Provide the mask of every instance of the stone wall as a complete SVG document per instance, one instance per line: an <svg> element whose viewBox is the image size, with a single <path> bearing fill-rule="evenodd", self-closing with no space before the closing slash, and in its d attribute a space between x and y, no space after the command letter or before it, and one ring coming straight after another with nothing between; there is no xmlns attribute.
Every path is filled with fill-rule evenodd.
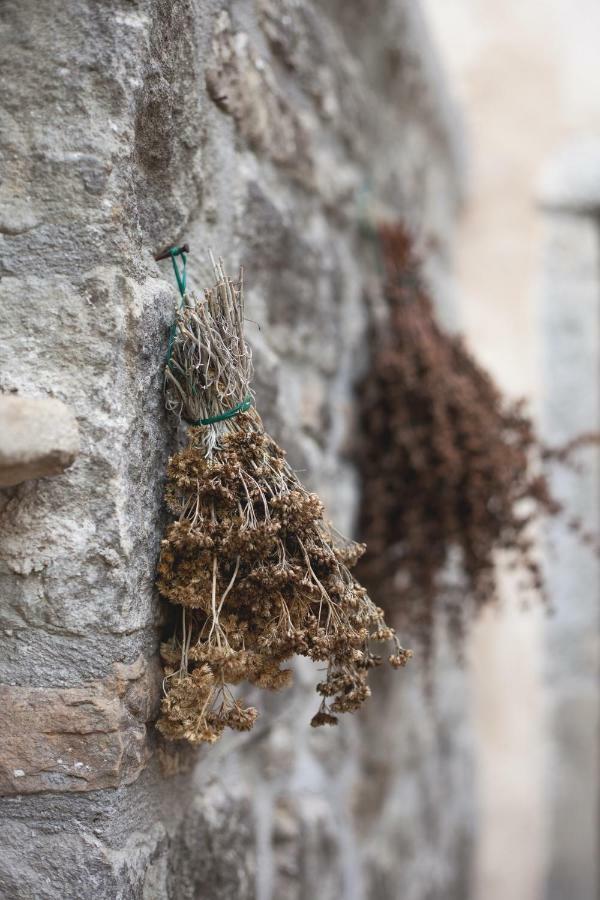
<svg viewBox="0 0 600 900"><path fill-rule="evenodd" d="M60 400L78 419L80 453L64 474L24 482L0 491L1 562L0 669L2 681L0 895L16 900L242 898L465 898L470 836L470 769L463 706L464 679L452 658L436 661L434 698L425 699L419 666L384 684L366 714L331 731L310 731L315 671L298 664L295 688L283 696L257 698L262 714L254 732L201 752L195 764L164 752L152 727L161 690L156 651L162 611L153 584L158 545L165 522L162 494L166 461L180 438L162 406L161 372L176 296L168 267L155 265L152 254L167 242L187 240L192 247L189 281L200 289L209 277L205 248L212 247L233 268L244 263L259 410L308 483L321 492L337 525L351 532L360 491L352 461L352 386L365 362L366 300L377 270L373 249L360 233L366 209L401 216L418 231L432 278L448 313L450 235L460 193L460 152L450 105L415 4L406 0L361 3L260 0L224 4L207 0L61 0L52 4L5 0L0 11L2 54L0 229L1 350L0 391L8 396ZM43 431L41 417L32 416L31 439Z"/></svg>
<svg viewBox="0 0 600 900"><path fill-rule="evenodd" d="M544 686L546 695L547 733L546 785L547 861L544 895L545 900L586 900L600 893L598 850L600 843L600 591L600 560L568 530L566 521L557 520L550 531L548 560L550 592L554 613L545 626ZM544 344L544 423L548 439L557 444L571 440L575 435L600 429L600 138L573 142L548 163L543 173L540 197L545 222L545 240L542 267L541 297ZM578 519L596 536L600 530L600 463L596 447L579 453L579 472L568 468L557 471L553 482L570 515Z"/></svg>
<svg viewBox="0 0 600 900"><path fill-rule="evenodd" d="M571 0L423 0L462 110L469 139L469 196L457 234L456 263L461 328L482 362L509 396L526 397L531 409L543 412L545 438L554 443L598 422L598 255L600 95L596 76L600 5L594 0L578 0L576 15ZM473 701L471 723L476 742L478 827L473 892L486 900L598 897L598 768L598 568L590 554L557 521L549 556L551 599L558 611L550 620L540 604L530 604L526 612L513 575L501 578L502 606L486 610L473 629L468 647ZM580 456L586 467L581 477L559 472L556 485L572 510L593 527L598 508L597 458L591 451ZM542 211L535 202L541 167L551 158L541 193Z"/></svg>

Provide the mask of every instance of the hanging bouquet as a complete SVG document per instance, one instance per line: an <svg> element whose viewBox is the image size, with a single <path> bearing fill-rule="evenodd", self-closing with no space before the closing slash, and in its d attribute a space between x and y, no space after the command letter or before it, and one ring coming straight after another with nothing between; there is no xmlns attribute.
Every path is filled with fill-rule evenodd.
<svg viewBox="0 0 600 900"><path fill-rule="evenodd" d="M386 598L388 613L420 639L427 651L431 642L441 583L451 552L458 549L465 587L462 605L477 610L497 598L496 557L501 550L522 574L522 590L545 596L544 573L536 554L535 527L542 519L565 513L554 496L544 466L553 462L569 464L574 453L584 446L598 443L598 434L581 434L562 449L545 447L522 403L509 401L469 351L460 336L449 333L440 326L410 234L401 223L379 226L377 240L384 267L382 286L387 312L383 325L373 327L371 338L371 366L359 388L360 436L356 454L363 490L359 531L370 547L358 570L370 590ZM577 519L567 521L584 543L597 544L597 537L586 531ZM453 608L453 618L460 631L464 624L464 609Z"/></svg>
<svg viewBox="0 0 600 900"><path fill-rule="evenodd" d="M366 681L370 669L384 661L372 651L371 642L392 642L388 660L393 667L404 666L411 654L403 649L379 609L349 572L365 547L342 539L324 519L322 501L304 488L286 461L285 453L266 432L253 404L251 354L244 338L244 305L242 272L235 283L211 256L216 284L198 299L189 294L174 259L181 251L176 247L165 254L171 255L183 301L171 333L165 376L166 403L169 411L189 423L188 446L169 460L166 504L174 517L162 542L158 571L158 586L162 596L181 609L173 633L160 649L165 670L165 692L158 728L166 737L194 742L216 742L226 727L244 731L252 727L258 712L243 703L232 688L244 681L268 690L288 686L293 673L282 665L296 653L326 664L326 677L316 686L322 700L311 725L336 724L338 713L356 710L371 693Z"/></svg>

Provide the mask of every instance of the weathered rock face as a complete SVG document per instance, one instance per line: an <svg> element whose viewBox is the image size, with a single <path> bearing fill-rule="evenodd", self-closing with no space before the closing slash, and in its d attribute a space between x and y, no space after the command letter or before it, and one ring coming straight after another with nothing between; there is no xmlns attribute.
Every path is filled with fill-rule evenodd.
<svg viewBox="0 0 600 900"><path fill-rule="evenodd" d="M544 897L555 900L568 896L574 900L597 896L600 886L599 846L600 838L600 775L598 764L600 745L600 637L597 630L600 608L600 560L570 533L565 521L558 520L551 527L547 561L549 588L554 614L546 623L544 679L548 735L546 770L547 871ZM573 145L549 163L544 175L540 199L544 209L545 239L541 287L544 363L543 419L547 434L558 444L600 427L599 356L600 334L600 244L598 179L600 175L600 142L594 139ZM599 505L600 475L597 453L587 452L580 473L565 468L554 473L554 489L573 517L579 518L593 535L600 531Z"/></svg>
<svg viewBox="0 0 600 900"><path fill-rule="evenodd" d="M80 687L61 688L5 685L0 688L0 791L7 794L36 793L49 790L64 791L86 791L92 788L113 787L136 780L151 755L144 724L154 718L158 708L159 681L156 665L150 673L142 656L134 665L115 664L115 676L102 682L88 681Z"/></svg>
<svg viewBox="0 0 600 900"><path fill-rule="evenodd" d="M257 698L263 715L254 733L202 752L195 770L166 779L160 772L152 722L161 685L156 663L161 609L152 582L163 522L163 472L178 436L162 405L162 366L176 297L169 271L153 263L153 250L181 238L192 245L189 281L201 289L209 273L203 250L209 245L232 266L245 265L249 322L260 412L311 485L322 493L338 526L350 531L359 494L351 458L353 384L365 362L366 295L378 268L375 253L359 228L367 208L403 216L419 233L441 294L448 289L448 238L459 191L459 160L448 107L416 8L409 0L362 5L270 0L223 5L209 0L136 0L38 2L5 0L1 9L2 74L0 222L1 392L21 398L54 398L75 411L81 450L75 465L55 477L29 480L0 492L0 666L2 707L0 895L13 898L281 898L427 898L439 891L463 899L470 796L459 702L427 705L417 673L397 675L366 715L329 732L309 730L317 673L299 664L296 688L282 696ZM462 678L449 662L440 662L446 691L461 695Z"/></svg>
<svg viewBox="0 0 600 900"><path fill-rule="evenodd" d="M59 474L74 462L79 452L79 439L77 423L71 411L60 401L50 398L13 397L0 395L0 487L11 486L30 479Z"/></svg>

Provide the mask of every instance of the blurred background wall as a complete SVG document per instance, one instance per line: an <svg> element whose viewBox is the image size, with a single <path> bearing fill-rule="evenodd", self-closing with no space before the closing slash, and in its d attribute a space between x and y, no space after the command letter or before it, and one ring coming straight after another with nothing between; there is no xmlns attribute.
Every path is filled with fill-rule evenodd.
<svg viewBox="0 0 600 900"><path fill-rule="evenodd" d="M477 353L511 395L529 397L548 443L557 443L598 426L598 326L600 318L599 207L600 178L600 78L598 73L597 36L600 32L600 7L592 0L425 0L426 11L465 121L470 160L468 197L459 226L457 256L460 322ZM489 610L472 634L470 652L478 782L478 818L473 890L478 898L576 898L582 900L598 896L598 787L599 569L594 557L557 523L548 552L550 600L557 612L550 620L538 607L523 614L514 581L504 577L502 610ZM583 476L556 475L555 486L570 510L594 529L598 521L597 453L582 454L587 468Z"/></svg>
<svg viewBox="0 0 600 900"><path fill-rule="evenodd" d="M419 664L381 680L369 710L334 729L310 729L319 672L299 663L295 689L255 699L262 716L254 731L194 754L161 745L153 728L162 681L158 661L162 609L154 587L155 560L165 521L162 494L166 461L182 437L164 409L160 379L177 296L169 264L156 265L152 254L171 241L191 244L188 283L199 292L212 277L205 250L211 246L233 272L243 262L259 411L308 485L321 492L339 529L353 531L360 487L352 457L355 383L367 364L368 303L379 284L377 257L364 234L365 219L381 214L404 220L420 238L442 312L452 315L454 227L463 187L461 126L416 3L400 0L381 3L183 0L63 0L50 6L31 0L9 0L0 5L2 99L0 225L2 312L1 390L14 400L59 398L77 417L82 449L75 465L53 478L26 479L0 493L1 559L0 896L18 900L296 900L425 900L436 895L463 900L468 893L473 791L465 674L450 651L435 660L435 695L427 697ZM32 418L25 455L40 455L40 418Z"/></svg>

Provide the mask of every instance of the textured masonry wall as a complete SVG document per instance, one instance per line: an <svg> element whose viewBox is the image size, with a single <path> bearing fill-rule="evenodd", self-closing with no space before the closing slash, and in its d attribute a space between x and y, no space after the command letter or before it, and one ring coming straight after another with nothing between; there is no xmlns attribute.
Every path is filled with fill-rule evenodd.
<svg viewBox="0 0 600 900"><path fill-rule="evenodd" d="M2 685L0 744L0 895L20 900L151 898L386 898L466 897L470 830L470 776L463 675L449 657L436 661L434 698L426 702L417 668L384 684L365 715L333 731L310 732L314 670L299 664L296 687L285 695L258 698L263 715L254 733L201 752L196 765L165 779L153 728L161 685L156 658L161 609L152 582L164 517L161 500L165 465L179 438L162 405L161 370L176 297L169 272L153 263L152 253L165 243L185 238L192 247L189 281L200 289L208 276L206 246L224 256L230 267L245 264L250 323L259 409L308 482L322 493L337 524L350 532L360 491L352 464L352 385L366 358L363 341L376 260L359 227L364 204L404 217L417 230L445 312L450 315L449 238L460 190L460 156L449 105L415 3L260 0L223 5L212 0L61 0L52 4L5 0L1 10L0 244L1 342L0 389L4 394L62 400L77 416L81 455L65 473L0 490L0 670ZM165 762L174 771L179 761L169 752Z"/></svg>
<svg viewBox="0 0 600 900"><path fill-rule="evenodd" d="M600 611L600 560L570 534L560 519L550 530L549 583L555 614L546 622L544 678L548 741L546 772L547 867L544 899L558 900L567 895L574 900L597 896L600 891L598 848L600 844L600 639L598 627ZM569 145L546 165L539 198L544 212L545 237L542 264L541 300L544 358L543 420L548 433L554 442L568 441L575 434L600 428L600 142L597 137ZM600 468L596 449L582 453L583 469L576 474L568 469L555 473L555 489L572 514L580 518L595 535L600 529Z"/></svg>

